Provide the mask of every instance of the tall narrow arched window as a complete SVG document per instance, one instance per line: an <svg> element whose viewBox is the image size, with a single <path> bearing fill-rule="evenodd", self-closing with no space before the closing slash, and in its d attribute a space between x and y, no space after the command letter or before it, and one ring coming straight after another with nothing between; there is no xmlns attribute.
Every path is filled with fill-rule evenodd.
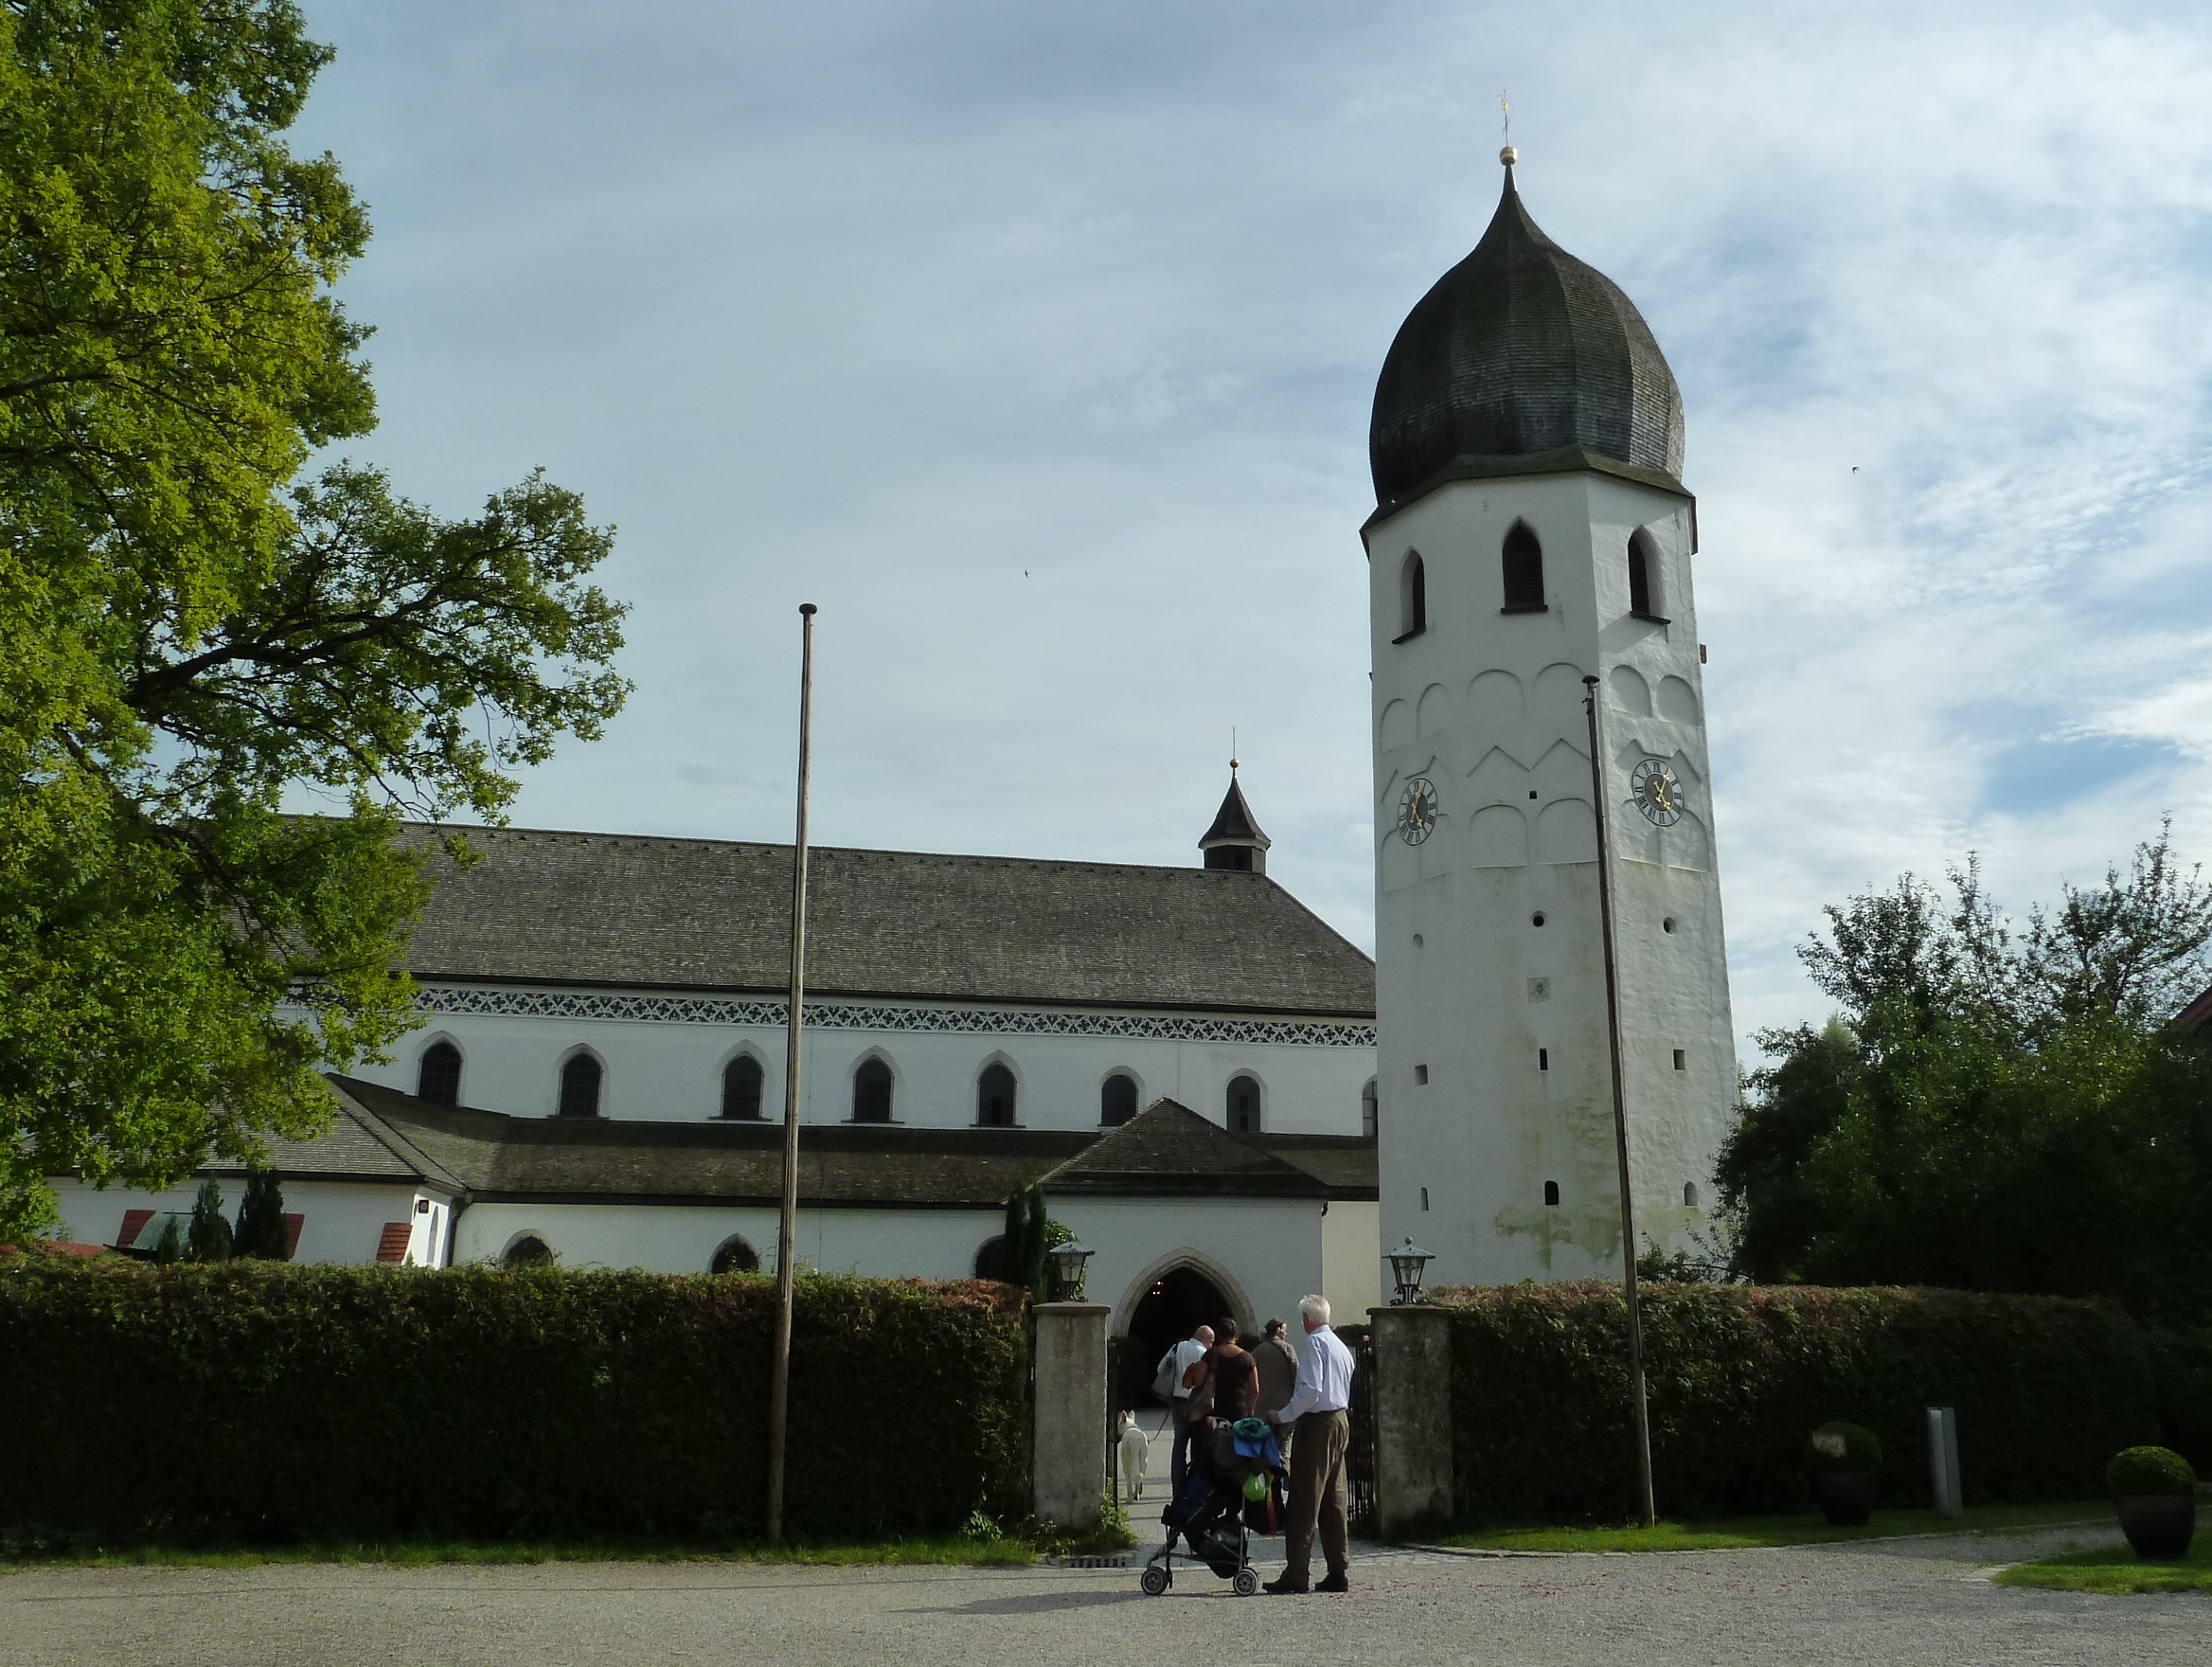
<svg viewBox="0 0 2212 1667"><path fill-rule="evenodd" d="M894 1081L892 1070L883 1059L871 1057L861 1064L855 1071L853 1079L852 1120L857 1122L887 1122L892 1120Z"/></svg>
<svg viewBox="0 0 2212 1667"><path fill-rule="evenodd" d="M558 1116L574 1118L592 1118L599 1115L602 1067L599 1062L589 1053L578 1053L565 1062L562 1069Z"/></svg>
<svg viewBox="0 0 2212 1667"><path fill-rule="evenodd" d="M1516 522L1506 535L1502 548L1504 612L1543 611L1546 609L1542 547L1535 534L1525 522Z"/></svg>
<svg viewBox="0 0 2212 1667"><path fill-rule="evenodd" d="M1012 1071L1002 1063L992 1062L980 1073L977 1083L977 1125L990 1127L1013 1127L1016 1121L1016 1083Z"/></svg>
<svg viewBox="0 0 2212 1667"><path fill-rule="evenodd" d="M458 1049L449 1041L439 1040L422 1051L419 1064L418 1098L447 1106L457 1105L462 1061Z"/></svg>
<svg viewBox="0 0 2212 1667"><path fill-rule="evenodd" d="M1227 1092L1227 1126L1232 1132L1240 1134L1256 1134L1261 1131L1261 1097L1259 1084L1249 1075L1240 1075L1231 1079Z"/></svg>
<svg viewBox="0 0 2212 1667"><path fill-rule="evenodd" d="M729 1062L723 1072L721 1116L725 1119L758 1120L762 1114L764 1072L760 1061L749 1054L741 1054Z"/></svg>
<svg viewBox="0 0 2212 1667"><path fill-rule="evenodd" d="M1376 1138L1379 1134L1379 1094L1378 1082L1370 1078L1362 1089L1362 1134L1368 1138Z"/></svg>
<svg viewBox="0 0 2212 1667"><path fill-rule="evenodd" d="M1631 611L1636 617L1654 619L1661 618L1660 594L1657 583L1657 552L1649 533L1639 528L1630 538L1627 550Z"/></svg>
<svg viewBox="0 0 2212 1667"><path fill-rule="evenodd" d="M1426 630L1425 566L1422 558L1418 551L1409 551L1402 565L1400 586L1400 609L1401 630L1396 640L1401 642Z"/></svg>
<svg viewBox="0 0 2212 1667"><path fill-rule="evenodd" d="M1137 1108L1138 1089L1135 1080L1126 1073L1117 1072L1107 1077L1101 1084L1100 1097L1100 1123L1105 1126L1116 1126L1128 1122L1135 1114Z"/></svg>

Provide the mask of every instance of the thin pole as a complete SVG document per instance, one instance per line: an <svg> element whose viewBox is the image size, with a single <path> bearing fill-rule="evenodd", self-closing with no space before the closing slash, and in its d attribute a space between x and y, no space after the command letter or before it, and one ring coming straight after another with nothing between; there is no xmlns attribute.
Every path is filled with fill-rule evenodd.
<svg viewBox="0 0 2212 1667"><path fill-rule="evenodd" d="M772 1544L782 1539L790 1368L792 1349L800 1108L801 1051L809 845L808 827L811 748L812 643L815 604L802 604L802 652L795 835L794 839L791 971L787 1026L786 1094L777 1263L777 1300L769 1415L770 1435L766 1510L766 1537Z"/></svg>
<svg viewBox="0 0 2212 1667"><path fill-rule="evenodd" d="M1648 1407L1642 1357L1640 1313L1625 1103L1620 1013L1611 892L1609 826L1600 734L1599 679L1594 675L1584 677L1596 816L1599 896L1608 1015L1612 1095L1616 1149L1628 1329L1629 1360L1641 1510L1645 1527L1655 1526L1655 1505Z"/></svg>

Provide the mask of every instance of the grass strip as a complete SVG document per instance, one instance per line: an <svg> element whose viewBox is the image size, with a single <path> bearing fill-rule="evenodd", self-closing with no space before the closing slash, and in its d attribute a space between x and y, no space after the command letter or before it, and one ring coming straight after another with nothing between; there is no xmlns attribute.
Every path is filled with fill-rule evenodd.
<svg viewBox="0 0 2212 1667"><path fill-rule="evenodd" d="M1929 1510L1878 1511L1864 1527L1833 1527L1816 1513L1685 1522L1663 1520L1654 1526L1495 1527L1447 1534L1431 1543L1456 1549L1546 1552L1647 1552L1746 1549L1836 1543L1919 1534L1983 1533L2111 1518L2111 1506L2104 1500L1970 1506L1963 1520L1944 1520Z"/></svg>
<svg viewBox="0 0 2212 1667"><path fill-rule="evenodd" d="M2116 1594L2195 1592L2212 1594L2212 1537L2200 1533L2187 1557L2179 1562L2141 1561L2126 1547L2091 1551L2069 1551L2050 1558L2011 1566L1991 1577L1996 1584L2024 1588Z"/></svg>
<svg viewBox="0 0 2212 1667"><path fill-rule="evenodd" d="M930 1565L1016 1567L1034 1564L1040 1549L1025 1539L963 1535L867 1542L693 1542L639 1537L573 1540L330 1539L280 1545L110 1545L75 1537L47 1540L0 1539L0 1572L60 1567L167 1567L199 1568L242 1568L270 1565L328 1564L398 1566L537 1564L583 1561L706 1562L844 1567Z"/></svg>

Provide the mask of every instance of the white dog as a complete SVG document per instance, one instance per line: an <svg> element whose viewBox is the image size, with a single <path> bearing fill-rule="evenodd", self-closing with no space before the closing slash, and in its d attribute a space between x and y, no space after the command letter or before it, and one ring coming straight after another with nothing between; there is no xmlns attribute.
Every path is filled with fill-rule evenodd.
<svg viewBox="0 0 2212 1667"><path fill-rule="evenodd" d="M1143 1429L1137 1425L1133 1412L1125 1410L1121 1415L1119 1437L1119 1466L1127 1500L1133 1501L1142 1497L1149 1460L1149 1440Z"/></svg>

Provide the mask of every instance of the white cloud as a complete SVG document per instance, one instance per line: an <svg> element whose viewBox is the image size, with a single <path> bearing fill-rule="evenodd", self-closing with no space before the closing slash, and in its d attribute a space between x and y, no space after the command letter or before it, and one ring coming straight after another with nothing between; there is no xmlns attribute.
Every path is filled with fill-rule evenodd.
<svg viewBox="0 0 2212 1667"><path fill-rule="evenodd" d="M610 583L633 600L634 707L600 746L572 749L527 783L522 820L764 838L786 834L795 603L821 601L820 835L858 843L1185 862L1212 812L1234 724L1277 874L1347 933L1367 934L1364 435L1373 376L1400 317L1486 224L1496 193L1497 87L1512 89L1524 192L1541 224L1638 299L1685 386L1704 547L1699 576L1735 983L1742 1027L1820 1015L1790 953L1827 900L1982 849L2000 891L2023 903L2120 855L2171 806L2185 849L2212 849L2208 393L2212 379L2212 27L2192 9L1987 6L1811 9L1271 4L1046 9L1003 4L450 8L314 3L310 20L342 49L306 124L369 196L380 234L348 296L372 323L386 426L367 448L414 491L456 511L540 460L623 529Z"/></svg>

